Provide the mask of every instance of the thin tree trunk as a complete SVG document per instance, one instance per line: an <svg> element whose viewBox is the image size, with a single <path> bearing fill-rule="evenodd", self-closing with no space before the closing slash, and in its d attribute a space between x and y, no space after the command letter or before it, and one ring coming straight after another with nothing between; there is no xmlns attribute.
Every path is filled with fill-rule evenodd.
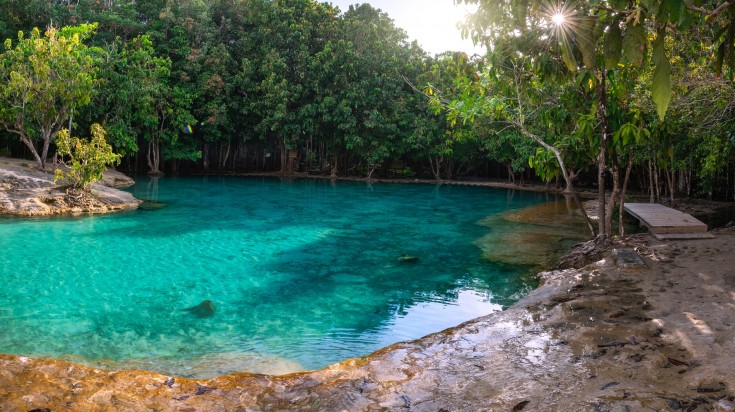
<svg viewBox="0 0 735 412"><path fill-rule="evenodd" d="M428 160L429 160L432 173L437 181L441 181L441 165L442 161L440 156L434 157L429 155Z"/></svg>
<svg viewBox="0 0 735 412"><path fill-rule="evenodd" d="M280 158L280 173L282 174L286 174L288 158L287 159L288 151L284 142L283 140L279 140Z"/></svg>
<svg viewBox="0 0 735 412"><path fill-rule="evenodd" d="M20 136L20 140L28 147L36 162L39 170L44 170L45 166L43 161L41 159L32 140L23 134L19 134Z"/></svg>
<svg viewBox="0 0 735 412"><path fill-rule="evenodd" d="M228 139L227 144L227 149L222 160L220 164L220 169L224 169L227 163L229 157L230 151L230 142Z"/></svg>
<svg viewBox="0 0 735 412"><path fill-rule="evenodd" d="M661 201L660 191L659 171L657 162L655 158L654 157L653 164L654 177L655 191L655 203L660 203Z"/></svg>
<svg viewBox="0 0 735 412"><path fill-rule="evenodd" d="M618 196L620 192L620 188L619 169L615 161L611 168L611 172L613 183L613 187L607 202L606 206L607 210L606 209L605 233L610 236L613 232L612 229L612 225L614 218L614 213L615 205L617 204Z"/></svg>
<svg viewBox="0 0 735 412"><path fill-rule="evenodd" d="M50 132L44 132L44 136L42 154L40 155L41 165L42 165L41 170L45 170L46 162L48 154L48 150L50 145L51 137L52 137Z"/></svg>
<svg viewBox="0 0 735 412"><path fill-rule="evenodd" d="M508 181L515 185L516 181L515 180L515 176L511 164L506 164L507 169L508 173Z"/></svg>
<svg viewBox="0 0 735 412"><path fill-rule="evenodd" d="M148 149L147 158L149 169L148 175L159 176L163 174L160 170L160 142L158 138L154 138L149 141Z"/></svg>
<svg viewBox="0 0 735 412"><path fill-rule="evenodd" d="M626 168L624 179L620 196L619 221L618 220L619 228L619 234L621 239L625 237L624 220L624 210L625 198L628 184L632 169L633 163L633 150L631 147L629 150L628 164Z"/></svg>
<svg viewBox="0 0 735 412"><path fill-rule="evenodd" d="M330 177L335 178L337 177L338 167L338 154L335 154L334 157L334 163L331 169L330 176Z"/></svg>
<svg viewBox="0 0 735 412"><path fill-rule="evenodd" d="M669 193L670 199L670 207L674 208L676 206L675 201L675 171L673 170L667 170L666 173Z"/></svg>
<svg viewBox="0 0 735 412"><path fill-rule="evenodd" d="M606 160L607 152L608 129L606 111L606 86L605 82L606 76L606 71L603 67L598 73L598 84L597 88L598 108L598 119L600 123L601 134L600 137L600 152L598 156L598 212L599 216L598 227L598 234L603 237L603 242L606 242L606 238L609 233L606 226L606 211L605 198L606 194L605 187Z"/></svg>
<svg viewBox="0 0 735 412"><path fill-rule="evenodd" d="M655 192L653 174L652 161L650 158L647 163L648 165L649 188L649 203L655 203L655 197L654 190Z"/></svg>

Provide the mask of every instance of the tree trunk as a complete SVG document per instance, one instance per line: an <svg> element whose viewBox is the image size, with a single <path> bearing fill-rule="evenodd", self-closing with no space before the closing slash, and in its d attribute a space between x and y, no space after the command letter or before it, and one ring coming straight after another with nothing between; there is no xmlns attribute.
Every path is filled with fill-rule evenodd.
<svg viewBox="0 0 735 412"><path fill-rule="evenodd" d="M508 181L515 185L516 182L514 173L512 167L511 163L507 164L506 165L508 173Z"/></svg>
<svg viewBox="0 0 735 412"><path fill-rule="evenodd" d="M648 165L649 187L649 203L655 203L655 193L653 173L652 160L649 159L647 163Z"/></svg>
<svg viewBox="0 0 735 412"><path fill-rule="evenodd" d="M597 159L598 167L598 212L599 216L598 227L598 234L602 237L602 241L606 243L606 238L609 233L606 226L605 181L608 129L606 111L606 70L602 67L598 73L597 91L598 107L598 117L601 132L600 139L600 152Z"/></svg>
<svg viewBox="0 0 735 412"><path fill-rule="evenodd" d="M331 178L335 178L337 177L338 169L338 154L335 154L334 157L334 163L331 169L330 176Z"/></svg>
<svg viewBox="0 0 735 412"><path fill-rule="evenodd" d="M287 158L288 151L286 147L285 143L283 140L279 140L280 158L280 173L282 174L286 174L287 166L288 159Z"/></svg>
<svg viewBox="0 0 735 412"><path fill-rule="evenodd" d="M230 150L230 142L228 139L227 143L227 147L226 152L225 152L223 157L221 156L222 159L221 159L219 167L220 169L224 169L226 165L229 158Z"/></svg>
<svg viewBox="0 0 735 412"><path fill-rule="evenodd" d="M22 142L29 148L37 164L39 170L45 170L45 165L38 153L36 148L32 140L23 133L18 133Z"/></svg>
<svg viewBox="0 0 735 412"><path fill-rule="evenodd" d="M676 206L675 201L675 172L672 168L672 170L667 170L666 173L667 180L670 199L670 204L669 206L673 208Z"/></svg>
<svg viewBox="0 0 735 412"><path fill-rule="evenodd" d="M613 183L613 187L609 197L607 201L605 215L606 216L605 223L605 234L609 236L613 233L612 228L612 224L614 220L614 210L617 203L618 197L620 190L619 168L615 161L611 166L611 172Z"/></svg>
<svg viewBox="0 0 735 412"><path fill-rule="evenodd" d="M655 203L660 203L661 201L660 190L659 171L656 159L654 157L653 162L654 182L655 190L654 195L655 199Z"/></svg>
<svg viewBox="0 0 735 412"><path fill-rule="evenodd" d="M429 156L428 158L429 160L432 173L437 181L441 181L441 169L442 157L440 156L432 157L434 156Z"/></svg>
<svg viewBox="0 0 735 412"><path fill-rule="evenodd" d="M366 175L367 180L372 180L372 176L377 166L376 164L368 164L367 169L367 177Z"/></svg>
<svg viewBox="0 0 735 412"><path fill-rule="evenodd" d="M41 164L41 170L45 170L46 162L48 154L48 150L50 145L51 137L52 137L50 132L48 132L44 131L44 135L43 146L42 152L40 156Z"/></svg>
<svg viewBox="0 0 735 412"><path fill-rule="evenodd" d="M619 228L619 234L621 239L625 237L624 220L624 211L625 197L628 184L632 169L633 163L633 148L629 148L628 164L626 169L621 192L620 196L619 221L618 220Z"/></svg>
<svg viewBox="0 0 735 412"><path fill-rule="evenodd" d="M147 158L149 170L148 175L155 176L159 176L163 174L160 170L160 142L157 137L150 140L148 146Z"/></svg>
<svg viewBox="0 0 735 412"><path fill-rule="evenodd" d="M209 146L208 142L205 142L203 146L203 166L204 170L208 170L209 166Z"/></svg>

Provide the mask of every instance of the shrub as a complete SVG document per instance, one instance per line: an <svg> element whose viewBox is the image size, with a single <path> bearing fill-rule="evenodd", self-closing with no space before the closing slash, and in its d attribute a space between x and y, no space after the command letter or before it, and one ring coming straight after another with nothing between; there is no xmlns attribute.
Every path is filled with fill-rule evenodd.
<svg viewBox="0 0 735 412"><path fill-rule="evenodd" d="M96 123L91 126L91 140L75 137L71 137L68 130L62 129L56 136L57 154L61 156L63 167L56 169L54 178L55 182L65 179L69 180L74 188L86 191L91 183L101 180L104 172L108 166L114 163L118 165L122 156L114 153L105 138L106 132L102 126ZM67 156L71 160L67 162L63 161Z"/></svg>

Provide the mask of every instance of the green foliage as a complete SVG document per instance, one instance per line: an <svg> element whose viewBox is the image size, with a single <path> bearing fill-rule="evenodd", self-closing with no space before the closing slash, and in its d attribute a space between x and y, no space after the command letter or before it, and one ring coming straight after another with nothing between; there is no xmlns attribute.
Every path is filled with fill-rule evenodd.
<svg viewBox="0 0 735 412"><path fill-rule="evenodd" d="M451 177L460 164L480 166L487 159L518 173L532 166L538 175L551 180L563 173L561 162L570 174L592 170L600 151L606 151L604 170L625 167L631 147L638 172L652 165L668 172L691 169L700 187L714 187L733 163L730 139L735 129L732 78L735 65L735 21L728 3L646 0L607 0L566 3L567 25L550 24L550 6L543 0L461 0L481 6L463 29L468 36L492 46L488 55L478 58L456 53L428 56L385 14L365 3L341 12L333 6L308 0L155 0L1 1L0 33L13 38L22 30L21 41L12 41L2 56L2 117L43 163L45 156L38 143L52 143L61 126L85 130L94 123L104 124L109 144L128 157L148 161L152 172L180 162L189 167L206 166L211 160L221 167L236 157L239 167L278 167L300 167L282 160L299 159L308 170L371 173L398 160L408 161L418 175L425 175L427 160L437 178ZM68 59L35 50L30 38L49 43L48 37L28 29L52 22L61 26L54 38L73 46ZM19 79L41 79L46 75L74 74L62 81L32 84ZM51 128L31 118L58 119ZM27 66L11 77L10 63ZM29 99L10 102L16 91ZM100 22L95 26L74 26L81 21ZM25 117L20 128L13 125L19 114ZM27 84L33 93L20 93ZM78 92L62 91L73 86Z"/></svg>
<svg viewBox="0 0 735 412"><path fill-rule="evenodd" d="M605 35L604 44L604 52L605 66L610 69L615 69L619 63L622 50L622 37L620 25L618 21L614 21L609 27Z"/></svg>
<svg viewBox="0 0 735 412"><path fill-rule="evenodd" d="M106 133L102 126L96 123L91 126L92 137L88 140L77 137L71 137L68 129L63 129L59 132L56 140L57 152L62 158L62 163L66 166L55 170L54 181L69 180L75 189L88 190L90 184L101 180L104 172L110 164L119 164L122 155L114 153L111 146L106 141ZM67 162L63 162L64 157L70 158Z"/></svg>
<svg viewBox="0 0 735 412"><path fill-rule="evenodd" d="M50 27L43 36L38 29L32 29L30 37L26 38L22 32L18 34L18 42L14 45L10 39L5 41L5 52L0 55L0 123L6 130L19 136L33 154L40 168L44 167L49 144L75 109L87 105L94 94L97 81L97 69L90 49L82 42L96 30L97 24L85 25L60 29ZM40 154L33 143L38 140L42 141L42 149Z"/></svg>
<svg viewBox="0 0 735 412"><path fill-rule="evenodd" d="M653 100L656 105L656 109L660 119L663 121L671 99L671 67L668 58L666 57L664 47L665 47L664 36L660 33L653 45L653 49L652 58L655 65L653 74L652 95Z"/></svg>
<svg viewBox="0 0 735 412"><path fill-rule="evenodd" d="M622 48L623 54L628 62L637 68L642 67L644 63L646 54L646 36L645 29L639 25L629 25L623 38Z"/></svg>

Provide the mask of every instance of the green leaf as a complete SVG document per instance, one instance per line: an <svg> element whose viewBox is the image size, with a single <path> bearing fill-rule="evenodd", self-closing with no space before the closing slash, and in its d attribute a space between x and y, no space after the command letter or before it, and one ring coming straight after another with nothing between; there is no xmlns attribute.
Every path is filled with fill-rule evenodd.
<svg viewBox="0 0 735 412"><path fill-rule="evenodd" d="M562 52L562 58L564 62L568 69L572 72L576 72L578 67L577 66L577 62L571 49L570 45L566 42L562 42L561 46Z"/></svg>
<svg viewBox="0 0 735 412"><path fill-rule="evenodd" d="M671 23L673 23L681 27L686 21L687 17L687 13L686 4L684 0L669 0L669 4L670 14L669 18Z"/></svg>
<svg viewBox="0 0 735 412"><path fill-rule="evenodd" d="M605 66L609 69L614 69L619 62L622 48L622 38L619 20L615 19L609 28L605 36L604 44L605 62Z"/></svg>
<svg viewBox="0 0 735 412"><path fill-rule="evenodd" d="M576 39L581 53L584 65L589 69L593 69L596 65L596 40L594 37L594 30L597 19L592 16L586 16L579 24L579 31Z"/></svg>
<svg viewBox="0 0 735 412"><path fill-rule="evenodd" d="M597 22L593 28L592 33L592 41L595 42L600 38L601 38L605 31L610 20L609 18L600 17Z"/></svg>
<svg viewBox="0 0 735 412"><path fill-rule="evenodd" d="M623 41L622 48L624 57L636 67L640 68L643 64L645 58L646 38L645 30L639 24L634 26L629 26L626 31Z"/></svg>
<svg viewBox="0 0 735 412"><path fill-rule="evenodd" d="M666 112L671 99L671 68L670 63L665 53L664 46L664 38L663 31L660 30L653 45L652 57L655 66L653 75L652 96L654 102L656 106L657 112L661 121L665 119Z"/></svg>
<svg viewBox="0 0 735 412"><path fill-rule="evenodd" d="M671 5L669 0L662 0L658 7L658 9L656 12L656 20L660 22L666 22L669 18Z"/></svg>
<svg viewBox="0 0 735 412"><path fill-rule="evenodd" d="M641 0L641 5L647 9L649 11L653 9L654 5L656 0Z"/></svg>

